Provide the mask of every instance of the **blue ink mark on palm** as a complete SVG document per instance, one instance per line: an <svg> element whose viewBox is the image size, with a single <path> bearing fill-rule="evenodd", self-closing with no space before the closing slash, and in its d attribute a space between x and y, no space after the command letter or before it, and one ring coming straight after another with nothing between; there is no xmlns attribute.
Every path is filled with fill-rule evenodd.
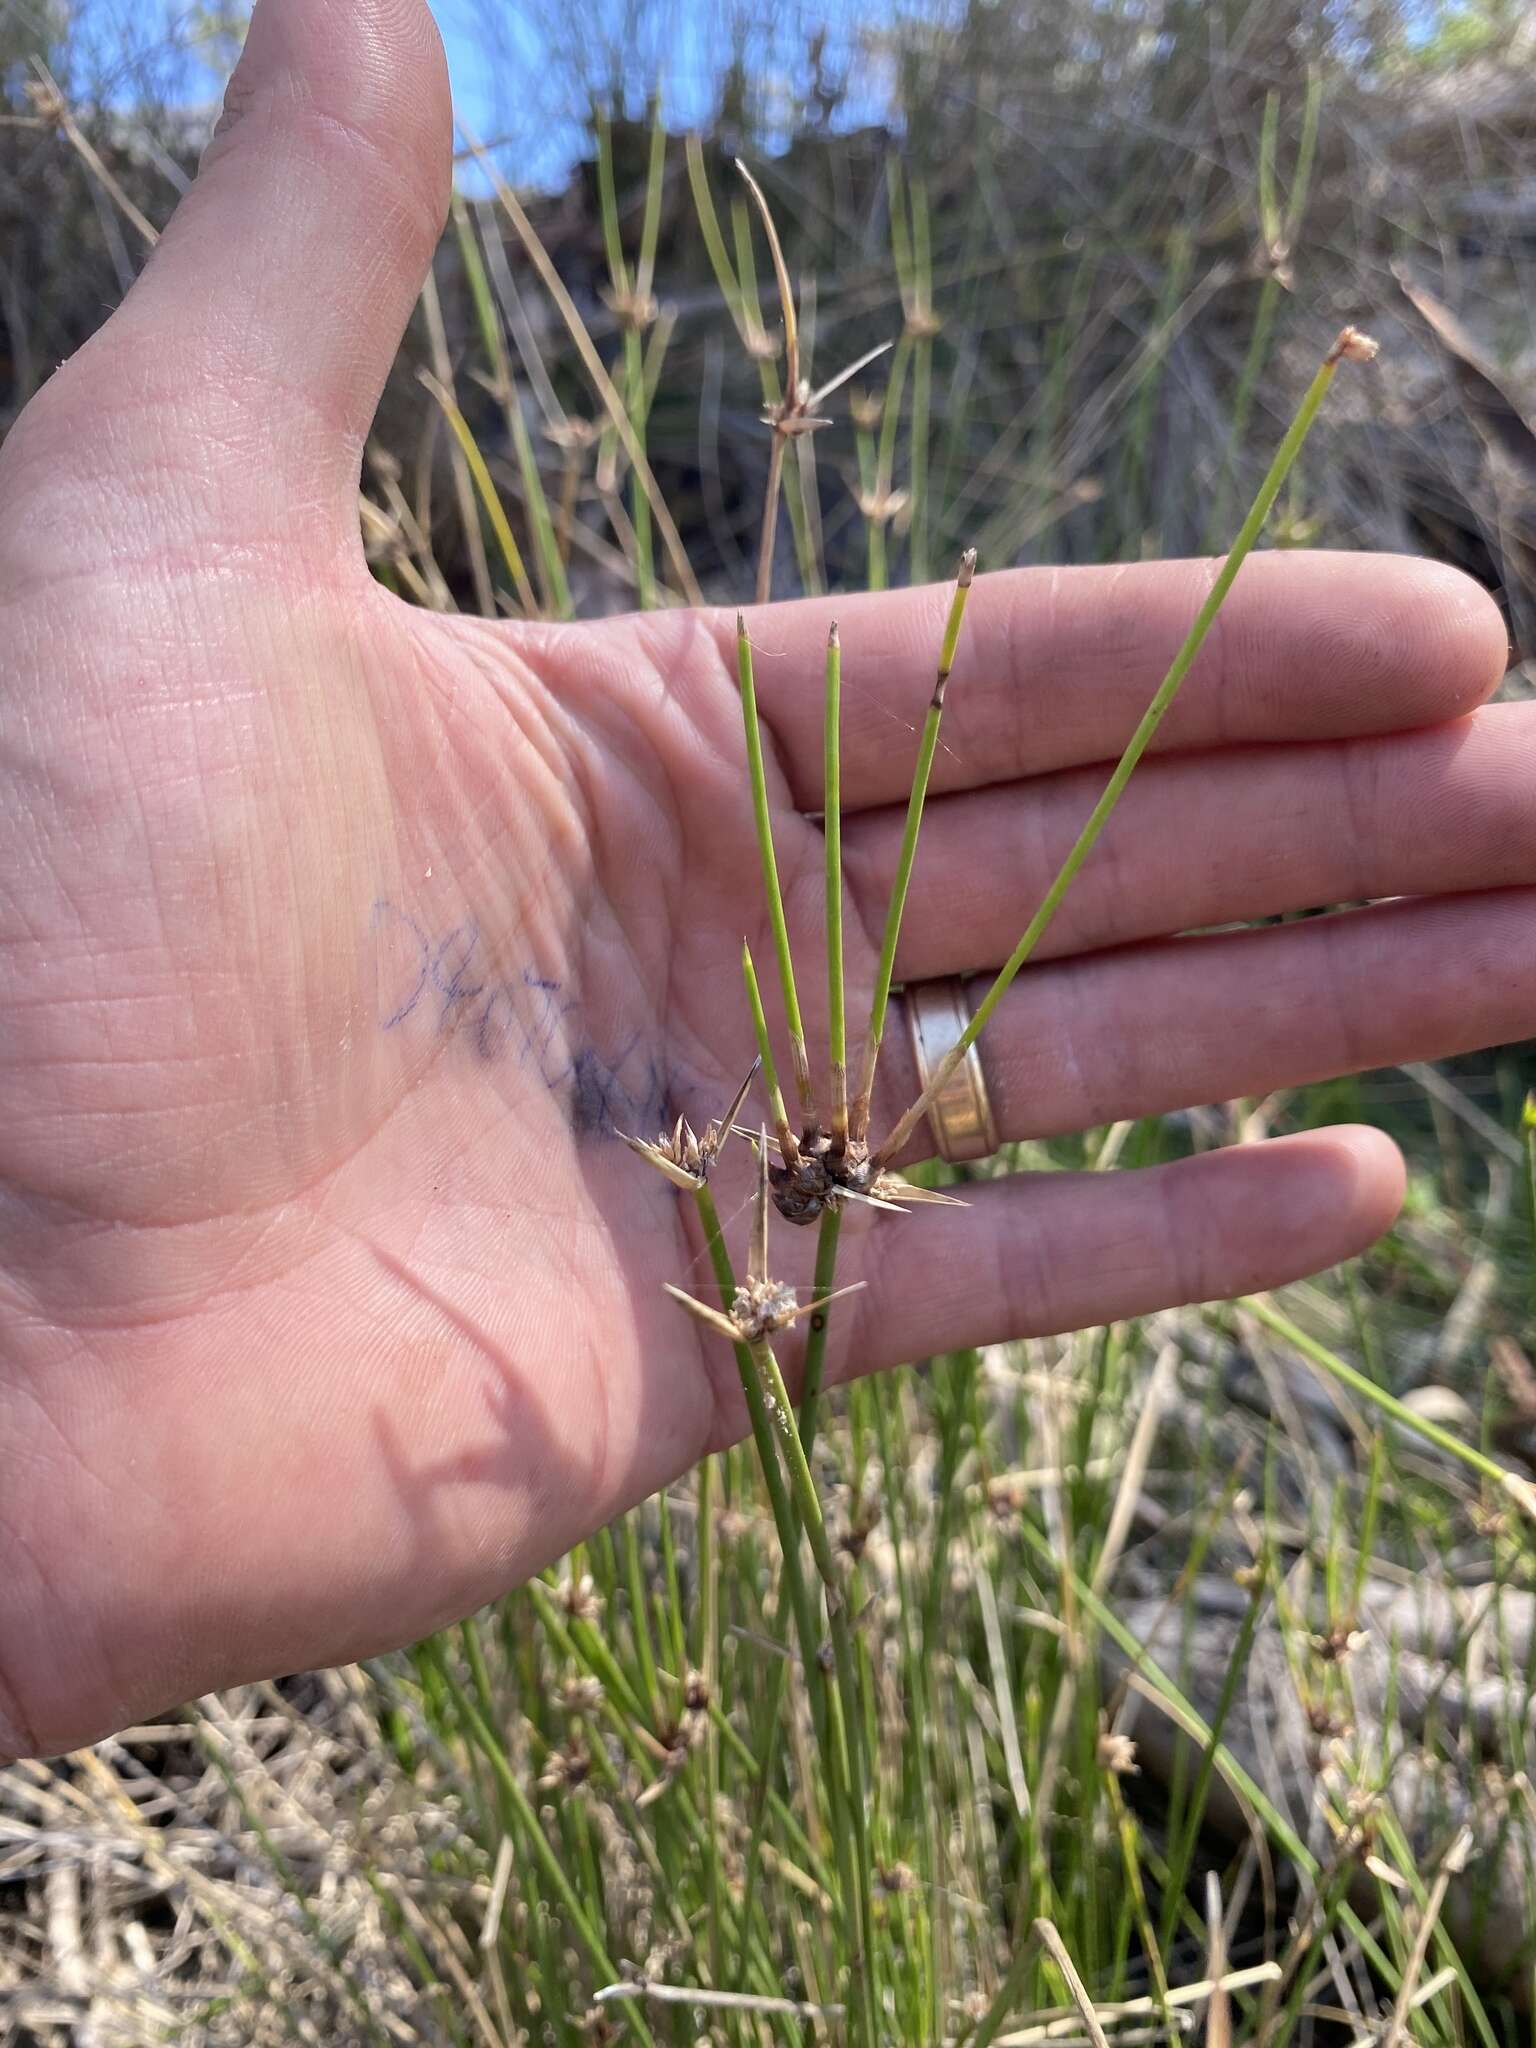
<svg viewBox="0 0 1536 2048"><path fill-rule="evenodd" d="M471 977L482 937L476 921L466 919L434 942L414 917L384 898L374 903L369 927L376 937L387 935L403 947L403 972L396 999L379 1018L383 1030L394 1030L417 1010L429 985L439 997L436 1029L445 1035L461 1016L471 1023L476 1054L489 1065L513 1055L519 1068L532 1066L551 1093L564 1098L574 1132L589 1135L660 1128L667 1119L668 1088L655 1058L649 1059L633 1087L622 1078L640 1054L643 1034L636 1030L615 1056L605 1057L591 1045L576 1042L580 1002L564 995L561 982L528 968L500 979Z"/></svg>
<svg viewBox="0 0 1536 2048"><path fill-rule="evenodd" d="M370 929L376 936L392 922L415 942L420 954L414 981L402 999L381 1020L382 1029L389 1030L395 1028L415 1009L426 987L430 970L431 947L427 936L415 919L388 901L380 899L372 907Z"/></svg>
<svg viewBox="0 0 1536 2048"><path fill-rule="evenodd" d="M439 943L433 955L431 966L431 981L442 999L439 1017L439 1030L444 1029L456 1004L471 1001L483 992L484 983L465 986L464 979L479 944L479 928L473 920L468 920L448 933Z"/></svg>

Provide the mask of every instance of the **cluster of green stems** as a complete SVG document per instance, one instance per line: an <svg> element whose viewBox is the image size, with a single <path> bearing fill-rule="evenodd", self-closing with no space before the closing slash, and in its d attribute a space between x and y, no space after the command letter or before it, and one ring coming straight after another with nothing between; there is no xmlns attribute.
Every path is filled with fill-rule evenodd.
<svg viewBox="0 0 1536 2048"><path fill-rule="evenodd" d="M731 1330L738 1373L781 1547L785 1600L794 1628L824 1771L845 1923L850 2037L869 2048L880 2038L881 1989L871 1979L872 1896L869 1836L873 1784L865 1734L871 1720L837 1558L813 1471L818 1406L824 1379L843 1210L848 1201L900 1190L887 1170L912 1141L935 1096L973 1045L1041 939L1177 695L1306 438L1341 360L1369 358L1375 346L1346 329L1321 364L1195 620L1075 842L1014 949L975 1008L968 1029L878 1146L868 1140L878 1065L894 982L897 950L951 670L957 657L975 565L973 552L963 557L948 609L877 961L861 1064L850 1096L847 1046L841 841L841 639L834 624L827 641L824 736L828 1117L821 1117L777 866L748 627L738 622L738 673L749 780L765 898L790 1049L800 1129L793 1125L781 1090L763 1000L750 950L743 946L743 967L773 1128L785 1174L813 1155L825 1177L797 1418L772 1341L773 1323L751 1313L751 1281L766 1277L767 1162L759 1160L760 1195L749 1289L740 1290L704 1164L691 1188L721 1300L714 1322ZM802 1565L806 1545L821 1585L819 1602Z"/></svg>

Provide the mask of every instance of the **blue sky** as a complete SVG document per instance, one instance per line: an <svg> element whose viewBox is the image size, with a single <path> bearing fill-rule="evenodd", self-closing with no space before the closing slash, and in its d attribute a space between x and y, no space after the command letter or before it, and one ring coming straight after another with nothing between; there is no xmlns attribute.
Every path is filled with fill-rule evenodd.
<svg viewBox="0 0 1536 2048"><path fill-rule="evenodd" d="M745 46L752 78L767 104L770 130L776 96L786 101L806 70L806 45L814 27L827 28L830 66L851 82L842 118L853 123L878 118L886 103L883 78L855 53L859 25L894 19L894 0L669 0L494 0L432 0L447 48L458 103L479 133L508 136L502 168L521 181L557 183L586 146L580 109L586 100L579 71L598 83L621 82L633 113L642 113L648 92L659 87L673 129L706 123L718 102L719 81L735 50Z"/></svg>
<svg viewBox="0 0 1536 2048"><path fill-rule="evenodd" d="M887 100L880 70L858 46L858 24L893 20L899 0L432 0L448 53L457 103L480 137L497 142L501 170L516 184L559 185L588 146L583 115L590 86L620 86L637 114L658 85L673 129L707 121L717 102L719 80L734 51L742 48L773 132L776 101L786 104L806 69L806 45L813 27L829 28L829 68L852 81L842 118L855 123L879 118ZM220 89L220 64L231 48L228 37L199 41L196 19L238 16L240 7L192 6L188 0L72 0L79 53L73 89L132 102L136 78L151 79L158 93L196 108L214 101ZM0 18L12 12L24 20L42 0L0 0ZM910 12L943 4L945 0L916 0Z"/></svg>

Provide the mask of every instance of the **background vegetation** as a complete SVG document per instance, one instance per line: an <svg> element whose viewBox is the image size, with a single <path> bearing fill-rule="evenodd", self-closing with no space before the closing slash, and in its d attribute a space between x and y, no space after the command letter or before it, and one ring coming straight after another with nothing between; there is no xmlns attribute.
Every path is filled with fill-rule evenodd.
<svg viewBox="0 0 1536 2048"><path fill-rule="evenodd" d="M486 94L486 158L463 145L461 202L378 424L361 517L378 573L426 604L599 613L679 593L749 596L759 569L778 315L730 155L752 162L780 224L805 315L811 381L891 342L790 453L772 563L776 593L945 575L964 544L985 563L1097 561L1221 546L1331 333L1355 319L1384 341L1381 373L1343 384L1281 502L1270 543L1418 548L1466 565L1501 596L1516 646L1509 691L1528 689L1536 163L1528 10L1502 5L1076 0L854 15L593 5L483 10L486 50L553 80L581 160L532 192L518 90ZM1265 1301L936 1361L830 1402L816 1471L851 1588L872 1780L864 1863L881 2034L893 2041L1345 2040L1493 2043L1528 2028L1532 1999L1531 1540L1508 1498L1423 1428L1526 1472L1536 1443L1530 1196L1519 1111L1533 1063L1515 1047L1440 1069L1380 1074L1016 1149L1010 1164L1124 1166L1346 1115L1384 1122L1410 1151L1413 1192L1398 1229L1352 1269ZM851 1963L810 1693L781 1602L781 1562L754 1458L743 1450L699 1473L473 1623L382 1664L247 1688L64 1761L0 1775L0 2043L841 2040ZM238 21L0 3L0 429L121 296L190 172ZM1338 1389L1332 1356L1405 1398L1395 1421ZM522 194L520 230L488 165Z"/></svg>

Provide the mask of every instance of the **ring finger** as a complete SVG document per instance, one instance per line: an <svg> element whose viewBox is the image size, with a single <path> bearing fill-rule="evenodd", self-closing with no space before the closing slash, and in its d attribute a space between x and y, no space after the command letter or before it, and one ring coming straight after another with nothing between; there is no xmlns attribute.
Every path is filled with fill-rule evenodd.
<svg viewBox="0 0 1536 2048"><path fill-rule="evenodd" d="M1059 1133L1407 1061L1431 1059L1526 1037L1536 1028L1536 889L1524 888L1387 904L1270 929L1158 941L1026 968L1002 1002L978 1048L995 1119L1003 1141ZM904 1031L890 1030L881 1064L876 1134L893 1123L919 1092L915 1063ZM924 1131L904 1157L930 1156L936 1147ZM973 1003L986 986L983 978L967 990Z"/></svg>

